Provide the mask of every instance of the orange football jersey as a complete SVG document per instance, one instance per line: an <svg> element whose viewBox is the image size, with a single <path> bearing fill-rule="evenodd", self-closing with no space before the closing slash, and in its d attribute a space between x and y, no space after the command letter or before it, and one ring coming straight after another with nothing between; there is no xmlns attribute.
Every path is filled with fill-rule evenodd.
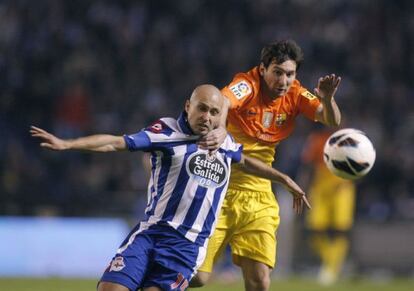
<svg viewBox="0 0 414 291"><path fill-rule="evenodd" d="M309 92L306 88L302 87L299 81L295 80L287 94L274 100L270 99L268 96L264 96L260 90L260 78L258 66L246 73L240 73L236 75L231 83L222 89L222 93L230 100L231 104L228 115L228 122L241 128L248 135L264 142L274 143L282 140L289 136L293 130L295 118L298 114L303 114L309 119L314 120L315 116L315 112L320 103L316 96Z"/></svg>
<svg viewBox="0 0 414 291"><path fill-rule="evenodd" d="M269 165L271 165L274 159L276 145L282 140L288 137L294 129L295 117L301 113L311 120L315 120L315 112L320 103L318 99L306 89L300 85L299 81L295 80L290 89L286 95L272 100L267 96L263 95L260 89L260 78L258 66L245 73L240 73L236 75L231 83L222 89L222 93L228 98L231 103L228 114L228 124L227 129L234 137L237 142L243 144L243 152L248 156L255 157ZM238 189L242 190L246 189L254 191L263 191L267 192L271 191L271 184L269 180L263 179L252 175L246 174L237 164L232 167L232 171L229 188Z"/></svg>

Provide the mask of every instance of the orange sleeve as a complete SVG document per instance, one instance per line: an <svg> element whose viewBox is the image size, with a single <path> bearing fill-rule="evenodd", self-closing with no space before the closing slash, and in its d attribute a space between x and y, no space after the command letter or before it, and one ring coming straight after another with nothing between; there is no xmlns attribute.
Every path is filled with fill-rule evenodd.
<svg viewBox="0 0 414 291"><path fill-rule="evenodd" d="M226 96L229 100L231 104L230 108L234 109L242 106L247 99L248 101L254 93L255 89L252 84L252 82L248 76L244 74L240 74L243 76L236 76L230 84L226 86L221 90L222 94Z"/></svg>
<svg viewBox="0 0 414 291"><path fill-rule="evenodd" d="M300 86L299 91L298 100L298 104L299 112L306 116L307 118L311 120L316 121L315 116L316 111L320 103L319 99L305 88Z"/></svg>

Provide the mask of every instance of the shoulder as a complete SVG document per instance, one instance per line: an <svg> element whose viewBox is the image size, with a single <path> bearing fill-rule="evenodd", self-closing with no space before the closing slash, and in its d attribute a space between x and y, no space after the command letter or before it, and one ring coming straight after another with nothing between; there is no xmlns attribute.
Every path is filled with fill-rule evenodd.
<svg viewBox="0 0 414 291"><path fill-rule="evenodd" d="M256 67L251 70L247 72L241 73L236 74L231 82L227 86L222 89L222 93L229 98L232 104L244 101L250 97L257 94L260 86L260 79L257 67Z"/></svg>
<svg viewBox="0 0 414 291"><path fill-rule="evenodd" d="M302 86L299 80L295 80L292 85L291 90L293 91L294 95L300 98L304 97L305 98L310 100L317 99L317 97L313 94L306 88Z"/></svg>
<svg viewBox="0 0 414 291"><path fill-rule="evenodd" d="M164 117L157 120L153 122L148 126L144 129L147 133L156 134L163 134L168 136L177 131L177 121L173 118L168 117Z"/></svg>
<svg viewBox="0 0 414 291"><path fill-rule="evenodd" d="M221 146L221 148L227 151L238 151L240 147L240 144L236 143L236 142L231 134L227 134L227 135L224 141Z"/></svg>

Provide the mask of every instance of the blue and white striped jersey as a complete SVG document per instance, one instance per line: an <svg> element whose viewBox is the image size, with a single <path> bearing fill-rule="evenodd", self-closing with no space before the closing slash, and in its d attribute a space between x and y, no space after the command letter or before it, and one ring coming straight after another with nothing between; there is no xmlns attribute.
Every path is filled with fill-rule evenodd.
<svg viewBox="0 0 414 291"><path fill-rule="evenodd" d="M148 189L148 204L145 211L146 217L140 224L140 228L137 232L142 231L155 224L167 224L171 226L188 239L200 245L204 245L214 229L217 217L227 190L232 162L239 162L241 158L242 146L234 141L229 134L215 155L209 156L208 151L199 149L196 142L199 137L193 134L188 124L185 111L177 120L172 118L163 118L155 122L150 126L135 134L123 136L130 151L142 150L151 152L152 171Z"/></svg>

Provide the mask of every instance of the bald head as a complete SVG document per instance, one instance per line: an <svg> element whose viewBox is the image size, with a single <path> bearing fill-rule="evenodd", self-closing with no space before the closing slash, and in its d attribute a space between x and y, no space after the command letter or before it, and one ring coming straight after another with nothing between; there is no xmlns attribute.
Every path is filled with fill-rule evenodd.
<svg viewBox="0 0 414 291"><path fill-rule="evenodd" d="M218 88L212 85L208 84L204 84L195 88L191 96L190 100L187 100L186 104L185 109L188 114L188 121L193 132L199 135L204 135L219 125L221 115L221 111L223 107L225 101L223 96Z"/></svg>
<svg viewBox="0 0 414 291"><path fill-rule="evenodd" d="M191 96L190 101L198 100L203 99L210 99L214 102L219 103L220 107L224 101L223 97L219 89L213 85L209 84L202 84L204 85L197 86L194 90Z"/></svg>

